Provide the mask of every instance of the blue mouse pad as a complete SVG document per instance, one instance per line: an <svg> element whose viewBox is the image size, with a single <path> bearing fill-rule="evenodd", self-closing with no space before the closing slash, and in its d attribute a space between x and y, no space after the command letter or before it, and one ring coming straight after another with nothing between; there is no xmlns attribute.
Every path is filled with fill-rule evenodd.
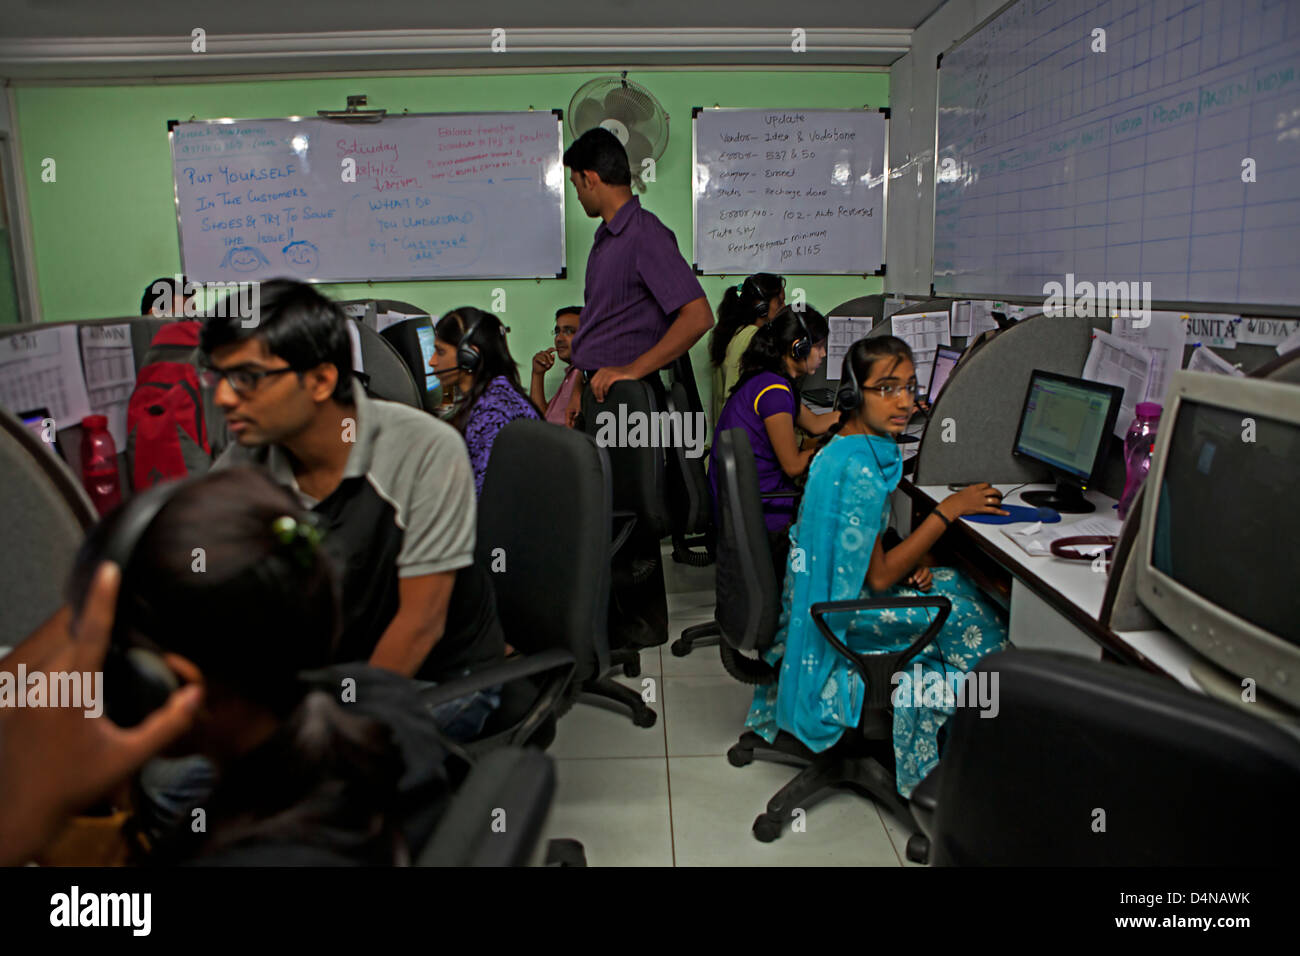
<svg viewBox="0 0 1300 956"><path fill-rule="evenodd" d="M1061 520L1060 513L1054 509L1043 507L1032 507L1020 505L1008 504L1001 506L1002 510L1009 511L1010 515L980 514L963 516L963 520L981 523L994 524L1005 524L1023 522L1041 521L1045 523L1056 523Z"/></svg>

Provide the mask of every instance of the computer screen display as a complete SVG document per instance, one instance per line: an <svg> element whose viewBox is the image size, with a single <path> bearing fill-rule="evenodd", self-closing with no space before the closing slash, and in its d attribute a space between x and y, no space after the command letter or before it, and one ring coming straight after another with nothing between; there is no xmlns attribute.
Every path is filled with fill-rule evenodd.
<svg viewBox="0 0 1300 956"><path fill-rule="evenodd" d="M45 438L45 422L51 419L50 412L45 407L19 413L19 418L28 429L54 454L58 455L60 452L55 442L47 442Z"/></svg>
<svg viewBox="0 0 1300 956"><path fill-rule="evenodd" d="M434 347L434 328L430 325L421 325L416 329L426 371L426 390L433 391L439 386L439 381L432 372L432 362L435 354Z"/></svg>
<svg viewBox="0 0 1300 956"><path fill-rule="evenodd" d="M1073 477L1086 480L1090 478L1113 421L1112 404L1117 408L1120 399L1112 387L1034 370L1014 448L1015 453L1037 460Z"/></svg>
<svg viewBox="0 0 1300 956"><path fill-rule="evenodd" d="M962 350L940 346L937 351L927 393L927 401L933 404L946 382L951 372L962 355Z"/></svg>
<svg viewBox="0 0 1300 956"><path fill-rule="evenodd" d="M1160 572L1233 615L1294 644L1300 644L1296 572L1300 565L1300 508L1296 508L1295 493L1300 474L1300 426L1254 414L1244 424L1241 412L1186 399L1179 404L1158 495L1151 547L1151 564Z"/></svg>

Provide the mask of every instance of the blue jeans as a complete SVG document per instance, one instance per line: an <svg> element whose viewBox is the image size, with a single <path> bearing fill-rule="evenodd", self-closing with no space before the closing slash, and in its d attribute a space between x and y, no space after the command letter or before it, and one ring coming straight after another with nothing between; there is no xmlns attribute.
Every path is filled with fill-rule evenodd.
<svg viewBox="0 0 1300 956"><path fill-rule="evenodd" d="M441 731L449 738L460 743L468 742L479 736L492 713L500 707L502 685L494 686L432 707L431 712ZM466 670L462 676L467 676L470 672ZM438 686L433 682L429 682L429 686Z"/></svg>

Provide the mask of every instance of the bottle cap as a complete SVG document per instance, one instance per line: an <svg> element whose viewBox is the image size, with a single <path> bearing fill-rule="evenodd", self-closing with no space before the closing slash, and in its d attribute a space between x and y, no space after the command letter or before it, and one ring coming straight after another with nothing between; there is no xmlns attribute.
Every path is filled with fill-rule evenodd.
<svg viewBox="0 0 1300 956"><path fill-rule="evenodd" d="M103 429L107 427L107 416L100 414L93 414L83 417L81 424L84 429Z"/></svg>
<svg viewBox="0 0 1300 956"><path fill-rule="evenodd" d="M1141 402L1136 405L1135 411L1138 416L1149 418L1160 418L1163 407L1158 403L1150 402Z"/></svg>

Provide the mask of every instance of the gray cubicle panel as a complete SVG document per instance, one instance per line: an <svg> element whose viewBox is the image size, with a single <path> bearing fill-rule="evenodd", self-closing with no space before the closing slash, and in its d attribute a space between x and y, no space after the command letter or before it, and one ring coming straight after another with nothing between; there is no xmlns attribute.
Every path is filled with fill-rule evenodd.
<svg viewBox="0 0 1300 956"><path fill-rule="evenodd" d="M136 374L140 370L143 358L154 336L161 327L174 320L169 319L137 316L127 317L95 319L10 326L0 330L0 338L21 333L65 326L100 326L125 324L129 326ZM79 423L58 427L58 442L69 466L76 475L80 476L80 445L82 429ZM119 481L124 492L131 490L129 470L126 460L125 449L118 449ZM13 409L15 413L26 409Z"/></svg>
<svg viewBox="0 0 1300 956"><path fill-rule="evenodd" d="M919 485L982 481L1011 484L1047 480L1046 470L1014 458L1011 453L1032 370L1037 369L1078 377L1088 354L1093 327L1109 327L1110 321L1040 315L1027 318L996 334L972 353L953 371L932 410L929 423L918 450L914 482ZM1113 449L1119 442L1112 438L1109 456L1095 487L1115 498L1123 491L1123 463Z"/></svg>

